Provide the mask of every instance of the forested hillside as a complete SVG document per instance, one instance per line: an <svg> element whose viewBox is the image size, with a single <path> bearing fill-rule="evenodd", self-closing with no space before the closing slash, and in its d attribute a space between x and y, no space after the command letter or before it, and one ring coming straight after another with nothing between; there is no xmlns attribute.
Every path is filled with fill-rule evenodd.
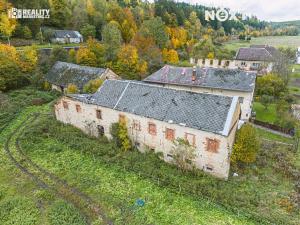
<svg viewBox="0 0 300 225"><path fill-rule="evenodd" d="M62 50L53 51L54 56L49 60L40 56L38 64L40 65L39 69L44 73L57 60L73 62L78 64L99 67L108 67L126 79L140 79L166 64L189 65L188 61L190 57L201 58L217 58L222 59L231 58L235 55L235 51L231 51L224 47L223 42L233 39L251 40L251 37L274 35L294 35L297 30L293 27L277 28L281 31L275 30L266 21L261 21L254 16L248 17L239 14L235 15L241 20L229 20L222 22L215 20L209 22L204 19L204 10L217 10L199 5L193 5L185 3L179 3L169 0L157 0L152 3L146 1L130 0L109 1L104 0L0 0L0 42L16 46L38 44L45 46L49 43L55 29L79 30L84 38L85 42L77 52L71 51L67 53ZM13 7L29 9L50 9L50 19L9 19L6 11ZM23 53L17 53L19 60L11 67L16 67L22 60L26 62L30 61L30 72L35 71L36 55L28 50ZM2 61L8 61L10 54L4 52ZM14 53L14 49L3 46L0 49ZM9 71L6 65L3 70Z"/></svg>

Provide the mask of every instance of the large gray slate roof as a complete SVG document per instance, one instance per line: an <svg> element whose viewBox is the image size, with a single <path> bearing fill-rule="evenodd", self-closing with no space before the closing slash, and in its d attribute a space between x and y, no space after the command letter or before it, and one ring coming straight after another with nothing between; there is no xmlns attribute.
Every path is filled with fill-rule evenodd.
<svg viewBox="0 0 300 225"><path fill-rule="evenodd" d="M68 84L74 84L81 90L86 83L91 80L98 78L104 73L106 69L102 68L98 68L86 66L83 66L75 64L58 61L57 61L46 75L45 78L47 81L55 85L67 87Z"/></svg>
<svg viewBox="0 0 300 225"><path fill-rule="evenodd" d="M199 87L220 89L233 90L247 92L252 92L255 86L256 72L249 72L237 69L228 69L208 68L204 68L196 67L196 80L192 82L192 75L193 67L179 67L167 65L144 79L145 82L165 84L170 84L190 86L195 86Z"/></svg>
<svg viewBox="0 0 300 225"><path fill-rule="evenodd" d="M78 31L68 30L55 30L53 34L54 37L57 38L82 38L82 36Z"/></svg>
<svg viewBox="0 0 300 225"><path fill-rule="evenodd" d="M236 60L255 61L276 61L277 58L282 56L281 55L280 52L275 48L271 46L265 45L251 45L250 47L246 48L240 48L237 53L236 58Z"/></svg>
<svg viewBox="0 0 300 225"><path fill-rule="evenodd" d="M68 96L88 104L97 105L133 114L166 122L172 121L176 124L184 124L188 127L224 135L227 136L229 131L228 126L231 122L232 116L237 104L237 97L231 97L183 91L161 87L162 86L152 85L140 82L120 80L106 80L96 93L89 95L81 95L77 94Z"/></svg>

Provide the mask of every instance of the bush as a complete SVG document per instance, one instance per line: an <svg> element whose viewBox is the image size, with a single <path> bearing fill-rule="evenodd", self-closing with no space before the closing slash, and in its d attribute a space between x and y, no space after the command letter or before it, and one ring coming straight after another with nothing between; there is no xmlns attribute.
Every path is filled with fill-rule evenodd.
<svg viewBox="0 0 300 225"><path fill-rule="evenodd" d="M78 89L76 85L74 84L70 84L67 86L67 90L66 90L68 94L73 94L78 93Z"/></svg>
<svg viewBox="0 0 300 225"><path fill-rule="evenodd" d="M189 142L183 139L179 138L178 139L174 141L174 146L171 152L172 156L173 154L174 161L178 167L179 166L182 170L186 171L189 169L191 169L191 163L196 157L196 155L195 148L188 143Z"/></svg>
<svg viewBox="0 0 300 225"><path fill-rule="evenodd" d="M240 162L243 163L251 163L255 162L256 158L256 155L258 151L260 146L259 144L259 140L254 127L250 124L244 124L241 129L237 131L236 139L235 143L233 147L233 151L231 157L231 163L236 164Z"/></svg>
<svg viewBox="0 0 300 225"><path fill-rule="evenodd" d="M99 88L102 85L103 81L104 80L98 79L93 79L95 80L91 80L84 86L83 91L85 93L95 93Z"/></svg>

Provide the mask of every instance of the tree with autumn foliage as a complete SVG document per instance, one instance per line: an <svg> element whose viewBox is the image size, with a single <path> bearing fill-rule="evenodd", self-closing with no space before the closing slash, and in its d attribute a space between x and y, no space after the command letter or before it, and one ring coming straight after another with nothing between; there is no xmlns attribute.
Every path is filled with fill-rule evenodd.
<svg viewBox="0 0 300 225"><path fill-rule="evenodd" d="M74 84L68 84L66 91L68 94L75 94L79 92L78 87Z"/></svg>
<svg viewBox="0 0 300 225"><path fill-rule="evenodd" d="M231 162L236 165L236 164L241 163L247 163L247 164L255 162L256 158L256 155L258 151L260 146L259 142L259 138L254 127L250 124L249 123L244 125L243 125L241 129L237 132L235 144L234 144L232 153L231 158Z"/></svg>
<svg viewBox="0 0 300 225"><path fill-rule="evenodd" d="M172 49L169 50L165 48L165 49L162 50L162 54L163 60L166 64L167 63L175 64L179 62L179 58L178 54L176 50Z"/></svg>
<svg viewBox="0 0 300 225"><path fill-rule="evenodd" d="M37 59L37 55L36 51L34 47L26 47L23 52L19 52L13 47L8 45L0 44L0 91L6 91L23 86L29 83L32 74L36 67Z"/></svg>
<svg viewBox="0 0 300 225"><path fill-rule="evenodd" d="M86 93L95 93L103 83L103 80L99 79L93 79L95 80L90 80L83 88L83 92Z"/></svg>
<svg viewBox="0 0 300 225"><path fill-rule="evenodd" d="M148 65L148 71L151 73L157 70L162 67L163 63L162 59L162 55L161 51L155 43L154 39L150 37L146 37L142 35L142 34L138 32L134 37L132 41L131 40L131 44L137 48L140 59L145 61Z"/></svg>
<svg viewBox="0 0 300 225"><path fill-rule="evenodd" d="M147 71L147 62L139 59L138 51L136 47L131 45L123 45L118 54L117 65L113 68L116 73L119 74L123 74L123 78L128 79L140 79Z"/></svg>
<svg viewBox="0 0 300 225"><path fill-rule="evenodd" d="M7 11L7 9L9 9L13 6L5 0L0 0L0 34L1 34L8 39L9 46L10 44L10 38L16 27L17 23L16 19L14 19L8 18Z"/></svg>
<svg viewBox="0 0 300 225"><path fill-rule="evenodd" d="M83 47L82 47L77 51L76 58L76 63L82 65L96 67L97 65L97 60L96 56L90 49Z"/></svg>

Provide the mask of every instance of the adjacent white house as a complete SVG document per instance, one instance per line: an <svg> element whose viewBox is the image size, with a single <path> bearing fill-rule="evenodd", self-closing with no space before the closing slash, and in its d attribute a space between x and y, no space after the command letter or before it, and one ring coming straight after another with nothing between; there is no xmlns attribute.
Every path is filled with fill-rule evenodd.
<svg viewBox="0 0 300 225"><path fill-rule="evenodd" d="M147 77L142 81L149 83L162 85L162 86L179 90L183 90L201 93L206 93L227 96L238 96L241 107L241 120L248 121L251 116L253 96L255 87L256 76L256 72L252 71L247 71L236 69L227 69L204 67L178 67L169 65L165 65L164 67Z"/></svg>
<svg viewBox="0 0 300 225"><path fill-rule="evenodd" d="M296 63L299 64L300 64L300 48L299 46L296 54Z"/></svg>
<svg viewBox="0 0 300 225"><path fill-rule="evenodd" d="M74 125L87 133L95 136L104 135L111 139L110 129L112 124L121 121L126 121L129 136L137 148L142 152L148 151L162 152L164 160L168 162L173 162L172 150L174 145L174 140L178 138L185 138L196 150L196 158L188 162L199 168L218 177L228 179L230 164L230 157L238 124L240 112L240 105L237 97L233 97L191 92L187 91L172 89L136 81L116 80L106 80L96 93L92 94L80 94L65 96L58 101L55 106L55 110L56 118L61 122Z"/></svg>
<svg viewBox="0 0 300 225"><path fill-rule="evenodd" d="M68 30L54 30L53 35L52 39L51 37L51 42L54 43L59 43L63 44L70 43L79 43L83 42L83 37L78 31Z"/></svg>
<svg viewBox="0 0 300 225"><path fill-rule="evenodd" d="M104 79L120 79L120 77L108 68L99 68L79 65L65 62L57 61L45 76L45 80L49 82L52 86L52 90L53 89L63 92L69 84L75 84L80 91L82 91L85 84L91 80L98 79L106 80Z"/></svg>
<svg viewBox="0 0 300 225"><path fill-rule="evenodd" d="M274 47L266 45L252 45L249 47L245 47L241 48L237 51L235 59L235 63L237 67L246 70L252 70L259 71L259 74L263 74L271 72L277 60L278 61L282 57L280 52Z"/></svg>

